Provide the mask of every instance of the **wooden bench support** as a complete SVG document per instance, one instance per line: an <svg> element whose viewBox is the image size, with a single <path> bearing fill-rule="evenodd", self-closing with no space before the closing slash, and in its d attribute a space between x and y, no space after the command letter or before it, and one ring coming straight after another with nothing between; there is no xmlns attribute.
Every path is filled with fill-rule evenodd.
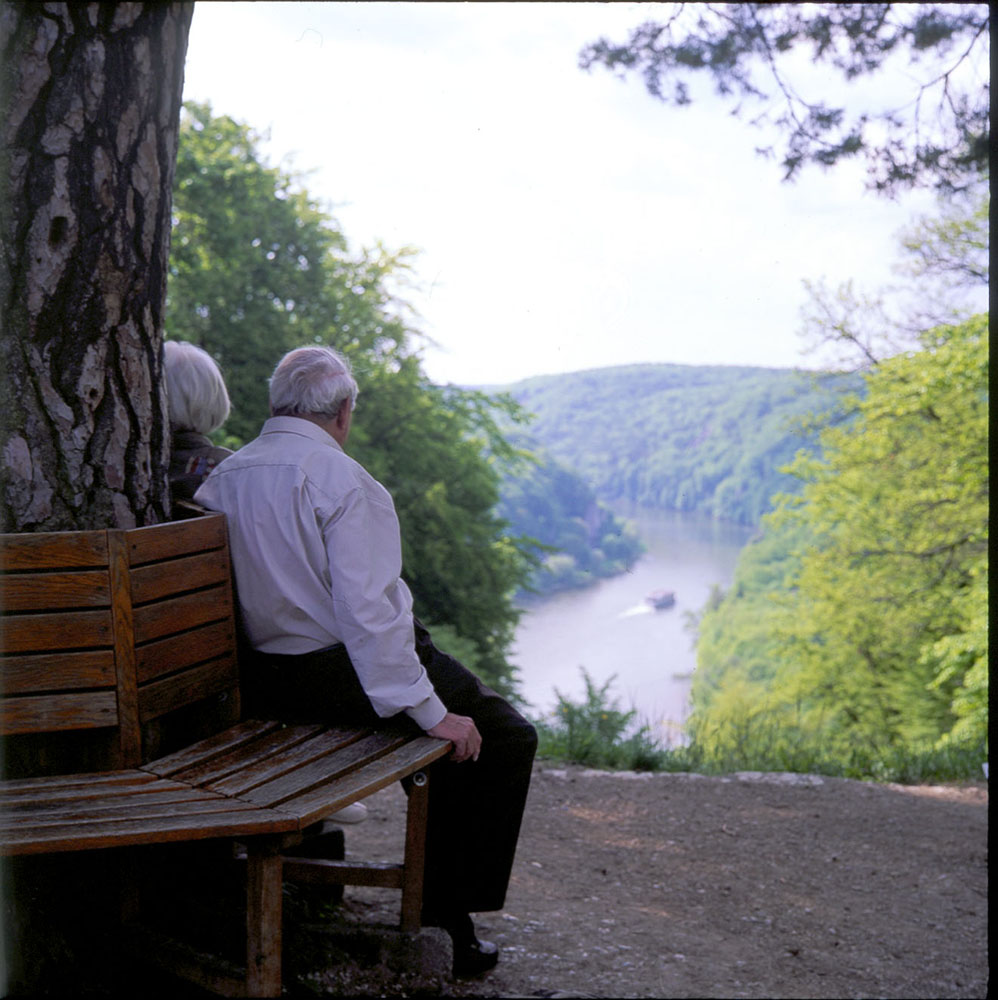
<svg viewBox="0 0 998 1000"><path fill-rule="evenodd" d="M247 844L247 923L246 995L250 997L275 997L281 994L282 895L282 871L281 844L270 838L255 838Z"/></svg>

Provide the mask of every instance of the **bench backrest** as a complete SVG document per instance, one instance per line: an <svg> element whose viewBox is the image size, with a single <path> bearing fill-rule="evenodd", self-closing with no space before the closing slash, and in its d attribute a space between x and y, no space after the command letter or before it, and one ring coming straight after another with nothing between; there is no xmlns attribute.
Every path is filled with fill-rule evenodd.
<svg viewBox="0 0 998 1000"><path fill-rule="evenodd" d="M224 516L213 515L139 529L2 535L0 541L0 733L5 739L4 772L16 775L129 767L239 719L236 636L229 556Z"/></svg>

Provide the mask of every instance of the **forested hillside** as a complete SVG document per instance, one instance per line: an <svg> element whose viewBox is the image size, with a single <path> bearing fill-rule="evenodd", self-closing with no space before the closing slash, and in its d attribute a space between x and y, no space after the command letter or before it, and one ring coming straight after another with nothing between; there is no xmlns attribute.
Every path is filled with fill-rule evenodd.
<svg viewBox="0 0 998 1000"><path fill-rule="evenodd" d="M796 768L819 755L853 763L860 774L892 750L927 746L950 751L965 749L979 761L987 759L988 706L987 630L989 478L987 457L989 377L988 316L978 316L960 325L935 328L922 336L922 349L883 360L867 375L868 393L849 427L822 433L823 457L801 456L792 469L804 488L765 519L763 537L743 552L731 591L701 620L691 734L703 752L729 757L741 746L768 747L772 765Z"/></svg>
<svg viewBox="0 0 998 1000"><path fill-rule="evenodd" d="M718 518L754 525L769 508L773 494L797 488L795 482L781 471L801 448L815 446L813 415L823 424L834 423L844 395L863 386L857 376L806 373L781 369L651 364L600 369L528 379L507 389L535 418L530 430L534 438L551 455L581 477L603 501L624 500L662 510L699 511Z"/></svg>
<svg viewBox="0 0 998 1000"><path fill-rule="evenodd" d="M643 544L633 529L597 500L593 490L582 478L543 452L534 453L534 461L521 465L515 475L508 475L503 481L498 512L509 524L512 532L523 539L539 562L530 580L530 589L542 593L584 586L600 578L626 571L644 550Z"/></svg>

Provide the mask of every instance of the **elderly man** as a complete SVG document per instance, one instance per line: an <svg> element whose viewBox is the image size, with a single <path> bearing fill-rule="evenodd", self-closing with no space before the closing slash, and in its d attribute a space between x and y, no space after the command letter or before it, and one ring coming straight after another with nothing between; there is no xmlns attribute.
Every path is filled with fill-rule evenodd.
<svg viewBox="0 0 998 1000"><path fill-rule="evenodd" d="M453 755L435 767L430 787L423 922L445 928L454 942L454 975L479 975L496 965L499 951L492 942L478 940L470 914L503 907L536 747L536 735L530 723L454 659L438 651L413 615L411 594L401 578L400 527L389 492L344 452L358 389L345 359L327 347L304 347L290 352L278 364L270 383L271 416L257 438L221 463L198 490L195 500L227 515L237 591L245 628L256 657L243 674L248 704L261 703L287 720L372 724L390 718L454 743Z"/></svg>

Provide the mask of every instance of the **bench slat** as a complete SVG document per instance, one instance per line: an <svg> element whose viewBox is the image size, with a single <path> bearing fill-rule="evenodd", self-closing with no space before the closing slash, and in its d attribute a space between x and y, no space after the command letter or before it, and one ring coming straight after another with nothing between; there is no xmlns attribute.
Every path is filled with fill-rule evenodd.
<svg viewBox="0 0 998 1000"><path fill-rule="evenodd" d="M130 575L132 586L132 601L139 605L185 591L193 590L230 581L228 557L222 549L135 568Z"/></svg>
<svg viewBox="0 0 998 1000"><path fill-rule="evenodd" d="M125 769L115 771L95 772L4 780L0 785L0 806L9 796L20 795L23 791L71 788L137 783L153 781L157 776L135 769Z"/></svg>
<svg viewBox="0 0 998 1000"><path fill-rule="evenodd" d="M0 647L7 653L54 651L66 649L83 649L93 647L110 646L113 640L110 610L105 609L55 613L0 615Z"/></svg>
<svg viewBox="0 0 998 1000"><path fill-rule="evenodd" d="M226 545L227 538L224 515L218 514L209 514L205 516L176 522L129 530L127 534L130 565L134 567L160 560L220 548Z"/></svg>
<svg viewBox="0 0 998 1000"><path fill-rule="evenodd" d="M113 650L106 650L43 654L23 654L16 656L6 656L0 659L0 689L5 697L33 692L46 692L115 687L115 678Z"/></svg>
<svg viewBox="0 0 998 1000"><path fill-rule="evenodd" d="M165 777L174 775L178 772L223 755L233 749L251 741L272 730L281 727L281 723L274 721L247 720L174 753L143 765L143 771Z"/></svg>
<svg viewBox="0 0 998 1000"><path fill-rule="evenodd" d="M204 590L134 608L135 641L138 646L174 633L188 632L194 627L231 618L232 614L231 596L227 587L217 586Z"/></svg>
<svg viewBox="0 0 998 1000"><path fill-rule="evenodd" d="M42 569L106 566L108 561L106 534L103 530L69 532L41 532L25 534L0 534L0 571L9 572Z"/></svg>
<svg viewBox="0 0 998 1000"><path fill-rule="evenodd" d="M208 512L206 515L180 522L170 522L144 528L129 530L128 535L130 565L136 567L159 561L172 560L189 554L227 548L227 532L224 515Z"/></svg>
<svg viewBox="0 0 998 1000"><path fill-rule="evenodd" d="M312 737L325 735L320 725L304 726L290 726L272 731L221 756L173 774L174 779L201 786L209 785L221 794L233 794L252 786L253 780L240 777L247 773L252 775L260 767L274 769L272 777L297 765L282 763L300 753L300 745L308 741L310 745Z"/></svg>
<svg viewBox="0 0 998 1000"><path fill-rule="evenodd" d="M314 760L339 750L362 737L366 731L332 729L323 731L320 727L300 727L286 729L281 732L297 734L295 738L288 738L283 749L276 746L270 752L263 746L247 748L246 754L240 752L227 759L224 767L185 772L176 776L213 789L224 794L235 795L244 793L255 787L276 779Z"/></svg>
<svg viewBox="0 0 998 1000"><path fill-rule="evenodd" d="M139 684L145 684L159 677L177 670L228 654L234 656L236 651L236 639L232 619L218 622L144 645L136 651L136 665Z"/></svg>
<svg viewBox="0 0 998 1000"><path fill-rule="evenodd" d="M71 572L55 572L20 574L8 574L0 576L0 608L7 612L106 606L111 602L107 574L101 569Z"/></svg>
<svg viewBox="0 0 998 1000"><path fill-rule="evenodd" d="M9 829L23 823L31 826L83 822L93 819L108 819L117 816L149 816L167 814L176 809L194 812L210 803L215 806L225 805L227 800L220 798L207 799L201 790L186 788L175 788L142 796L140 801L125 797L100 800L65 800L35 801L28 803L6 803L0 815L0 829Z"/></svg>
<svg viewBox="0 0 998 1000"><path fill-rule="evenodd" d="M19 828L0 839L0 846L5 854L22 855L201 840L217 837L240 837L293 832L299 826L293 816L266 809L247 809L243 803L235 803L228 810L216 813L202 813L192 816L174 815L119 821L80 823L67 827Z"/></svg>
<svg viewBox="0 0 998 1000"><path fill-rule="evenodd" d="M266 807L274 807L283 802L305 794L314 788L327 785L338 777L354 770L374 756L379 756L393 749L410 737L383 731L374 731L354 743L318 758L305 761L293 770L263 784L253 787L240 796L243 800L255 802Z"/></svg>
<svg viewBox="0 0 998 1000"><path fill-rule="evenodd" d="M246 814L256 811L252 805L219 798L211 799L200 798L187 801L146 805L128 804L116 810L82 813L75 817L52 817L45 815L24 817L15 825L4 824L0 829L0 844L16 839L21 831L29 830L71 834L76 827L102 825L112 832L117 828L135 827L136 824L149 825L158 820L168 828L197 826L200 816L211 820L219 814L225 813L244 821Z"/></svg>
<svg viewBox="0 0 998 1000"><path fill-rule="evenodd" d="M134 772L136 780L100 783L53 786L22 787L7 794L2 801L4 809L22 805L29 806L33 803L42 804L55 802L123 800L130 797L152 795L170 791L183 790L190 787L139 772Z"/></svg>
<svg viewBox="0 0 998 1000"><path fill-rule="evenodd" d="M320 820L356 801L393 784L415 771L423 769L452 751L451 743L428 737L417 738L333 782L321 786L274 807L297 817L302 828Z"/></svg>
<svg viewBox="0 0 998 1000"><path fill-rule="evenodd" d="M4 697L0 703L0 734L9 735L38 732L49 732L101 728L115 725L118 721L116 692L112 691L79 692L45 695L29 695L18 697Z"/></svg>
<svg viewBox="0 0 998 1000"><path fill-rule="evenodd" d="M140 721L144 723L168 712L238 686L239 679L238 670L235 660L230 656L186 670L178 674L154 681L141 687L138 692L138 712Z"/></svg>

